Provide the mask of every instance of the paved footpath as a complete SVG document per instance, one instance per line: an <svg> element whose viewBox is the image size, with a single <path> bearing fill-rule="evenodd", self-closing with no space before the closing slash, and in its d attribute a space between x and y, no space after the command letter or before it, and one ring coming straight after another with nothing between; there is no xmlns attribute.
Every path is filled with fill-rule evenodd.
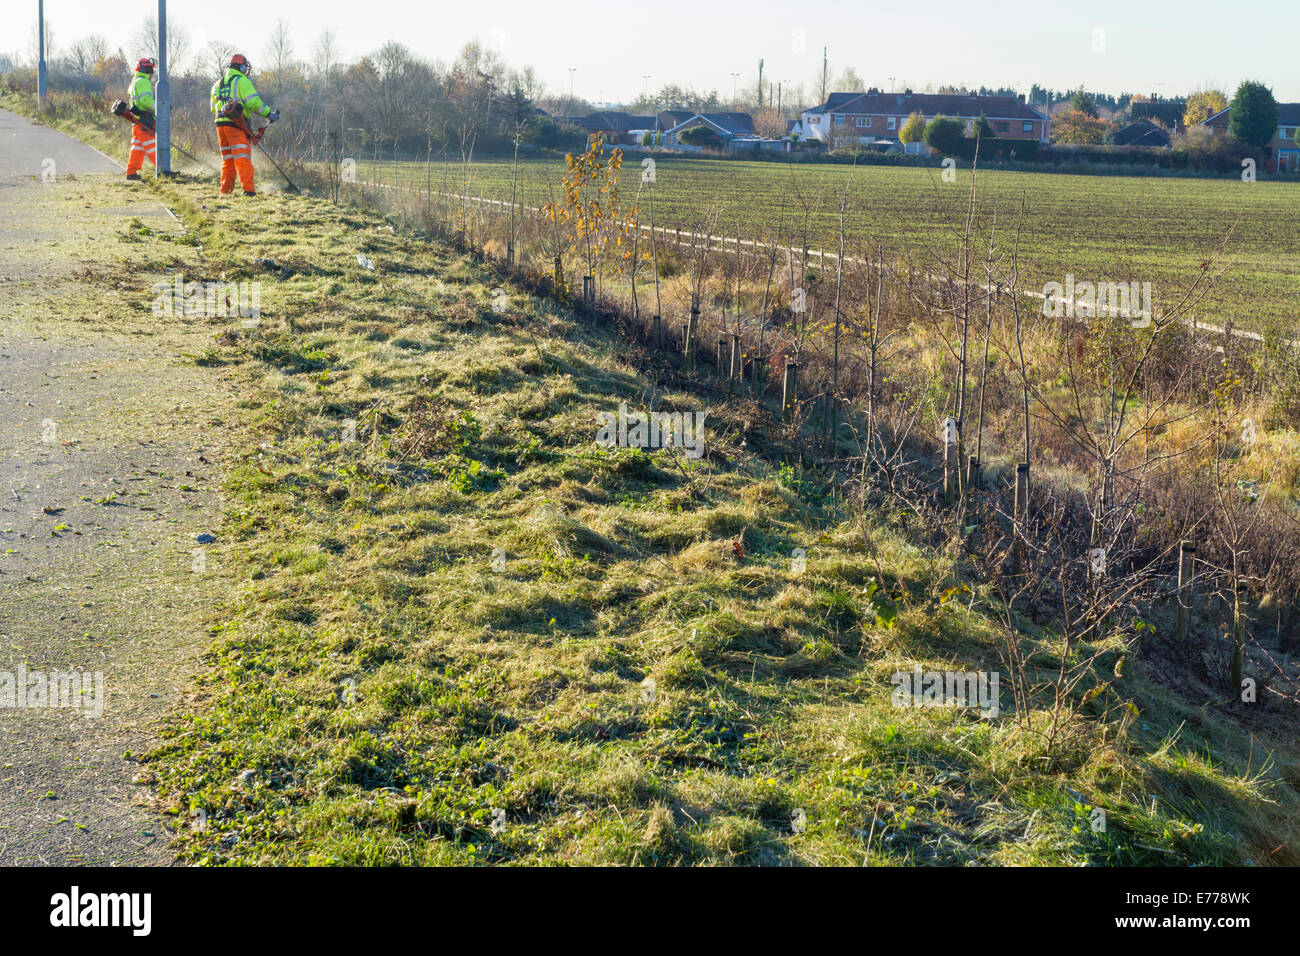
<svg viewBox="0 0 1300 956"><path fill-rule="evenodd" d="M219 370L199 367L192 359L212 346L213 327L204 319L159 320L150 309L153 282L185 269L201 278L200 251L176 240L184 227L143 185L127 183L117 163L75 139L0 110L0 865L171 863L169 832L133 757L155 745L160 720L183 702L223 593L219 545L201 550L195 535L217 530L232 398ZM56 709L33 698L40 677L58 672L102 675L103 698L93 677L72 706ZM6 688L16 704L15 681L24 670L28 674L23 706L4 706Z"/></svg>

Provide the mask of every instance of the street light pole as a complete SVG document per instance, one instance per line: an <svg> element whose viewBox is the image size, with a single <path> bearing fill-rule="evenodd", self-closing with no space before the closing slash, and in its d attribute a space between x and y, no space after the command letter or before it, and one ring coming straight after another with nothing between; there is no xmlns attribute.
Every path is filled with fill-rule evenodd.
<svg viewBox="0 0 1300 956"><path fill-rule="evenodd" d="M45 21L43 11L43 0L38 0L38 58L37 81L38 104L44 105L47 92L47 69L45 49Z"/></svg>
<svg viewBox="0 0 1300 956"><path fill-rule="evenodd" d="M158 80L155 91L156 109L155 133L156 139L155 150L157 176L171 175L170 154L170 90L167 61L166 0L158 0Z"/></svg>

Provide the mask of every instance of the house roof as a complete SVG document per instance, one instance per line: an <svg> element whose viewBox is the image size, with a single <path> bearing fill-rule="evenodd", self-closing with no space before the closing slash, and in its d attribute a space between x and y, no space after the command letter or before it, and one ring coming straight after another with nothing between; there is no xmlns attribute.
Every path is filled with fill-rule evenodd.
<svg viewBox="0 0 1300 956"><path fill-rule="evenodd" d="M919 112L926 116L977 117L982 113L991 119L1045 120L1041 112L1027 105L1018 96L1002 95L985 95L882 93L845 94L837 93L830 96L825 104L807 112L833 112L851 115L899 115Z"/></svg>
<svg viewBox="0 0 1300 956"><path fill-rule="evenodd" d="M1132 121L1137 121L1143 119L1154 119L1158 120L1167 127L1176 128L1181 126L1186 107L1186 98L1176 98L1175 99L1161 100L1134 101L1129 103L1129 113Z"/></svg>
<svg viewBox="0 0 1300 956"><path fill-rule="evenodd" d="M659 111L657 117L662 128L666 129L671 128L695 116L696 112L689 110L668 109Z"/></svg>
<svg viewBox="0 0 1300 956"><path fill-rule="evenodd" d="M572 122L590 132L612 131L618 133L622 133L631 129L644 128L633 123L635 118L626 113L618 111L598 111L587 116L571 119Z"/></svg>
<svg viewBox="0 0 1300 956"><path fill-rule="evenodd" d="M698 113L672 127L668 132L675 132L702 122L713 127L719 132L729 137L750 136L755 135L752 116L746 113Z"/></svg>
<svg viewBox="0 0 1300 956"><path fill-rule="evenodd" d="M1120 146L1135 146L1168 147L1172 144L1168 132L1146 120L1140 120L1129 124L1114 134L1113 143Z"/></svg>
<svg viewBox="0 0 1300 956"><path fill-rule="evenodd" d="M856 99L863 94L859 92L838 92L834 93L830 93L825 103L819 106L807 110L808 113L822 113L837 110L846 103Z"/></svg>
<svg viewBox="0 0 1300 956"><path fill-rule="evenodd" d="M1300 126L1300 103L1277 103L1277 125L1282 126ZM1225 117L1230 113L1231 107L1229 106L1205 119L1200 125L1207 125L1221 117Z"/></svg>
<svg viewBox="0 0 1300 956"><path fill-rule="evenodd" d="M752 116L748 113L734 112L726 112L722 113L715 113L699 114L707 121L721 127L734 135L745 135L754 133L754 124Z"/></svg>

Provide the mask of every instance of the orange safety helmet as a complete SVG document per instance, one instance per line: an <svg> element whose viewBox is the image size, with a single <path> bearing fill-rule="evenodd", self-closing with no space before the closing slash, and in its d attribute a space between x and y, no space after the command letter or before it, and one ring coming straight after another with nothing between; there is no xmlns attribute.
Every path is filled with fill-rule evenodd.
<svg viewBox="0 0 1300 956"><path fill-rule="evenodd" d="M231 57L228 66L231 68L236 68L247 77L251 72L251 64L245 56L241 54L236 54Z"/></svg>
<svg viewBox="0 0 1300 956"><path fill-rule="evenodd" d="M138 60L135 71L148 74L152 73L156 65L155 59L148 57L143 57Z"/></svg>

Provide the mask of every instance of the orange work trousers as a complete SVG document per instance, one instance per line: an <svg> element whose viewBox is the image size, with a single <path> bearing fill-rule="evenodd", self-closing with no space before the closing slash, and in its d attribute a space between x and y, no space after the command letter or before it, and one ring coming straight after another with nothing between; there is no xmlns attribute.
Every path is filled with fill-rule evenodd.
<svg viewBox="0 0 1300 956"><path fill-rule="evenodd" d="M133 124L132 139L126 171L128 175L139 174L146 157L156 168L156 130L148 129L139 124Z"/></svg>
<svg viewBox="0 0 1300 956"><path fill-rule="evenodd" d="M254 192L254 170L251 160L251 145L249 137L242 128L231 124L217 124L222 159L220 189L221 194L231 193L237 171L244 192Z"/></svg>

